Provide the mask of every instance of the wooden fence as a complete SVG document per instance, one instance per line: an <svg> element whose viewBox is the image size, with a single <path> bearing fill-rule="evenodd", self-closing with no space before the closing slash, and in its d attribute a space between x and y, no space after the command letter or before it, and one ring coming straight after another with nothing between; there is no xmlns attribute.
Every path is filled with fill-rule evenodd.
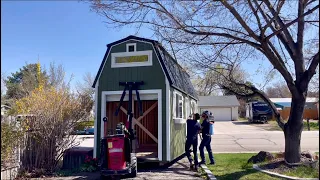
<svg viewBox="0 0 320 180"><path fill-rule="evenodd" d="M309 119L307 118L316 120L320 119L318 117L318 110L316 109L305 109L303 114L303 118L305 119ZM287 119L289 117L291 108L286 108L282 110L279 110L279 112L281 116L283 119Z"/></svg>

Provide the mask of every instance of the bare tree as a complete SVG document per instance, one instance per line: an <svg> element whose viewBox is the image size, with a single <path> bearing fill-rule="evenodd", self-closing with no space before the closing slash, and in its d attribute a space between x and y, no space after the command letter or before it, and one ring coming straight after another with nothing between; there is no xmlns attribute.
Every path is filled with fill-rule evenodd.
<svg viewBox="0 0 320 180"><path fill-rule="evenodd" d="M298 163L300 159L300 144L303 125L302 116L307 95L309 82L314 75L319 62L319 47L308 48L319 42L319 2L314 0L285 1L281 0L276 1L266 0L259 1L255 0L240 1L236 0L226 1L179 1L175 0L167 1L150 0L146 1L134 0L108 1L92 0L92 10L107 18L106 22L112 27L134 25L139 28L144 25L152 27L162 41L176 45L175 50L183 52L190 47L197 47L212 55L206 62L216 62L216 55L230 53L230 48L246 50L242 52L251 52L251 57L256 56L271 63L274 68L285 81L292 95L292 109L288 122L284 123L276 109L264 93L248 83L235 83L235 85L243 87L253 92L250 94L258 94L273 106L277 119L278 124L284 132L285 138L285 160L289 163ZM305 55L305 50L309 51Z"/></svg>
<svg viewBox="0 0 320 180"><path fill-rule="evenodd" d="M83 80L82 82L78 82L77 85L77 90L82 93L88 94L93 98L94 93L94 89L92 87L93 81L94 83L94 77L90 74L92 73L88 72L83 76Z"/></svg>
<svg viewBox="0 0 320 180"><path fill-rule="evenodd" d="M288 86L284 83L279 82L275 83L272 87L267 87L266 92L267 96L270 98L291 98L291 94L289 88L288 90Z"/></svg>

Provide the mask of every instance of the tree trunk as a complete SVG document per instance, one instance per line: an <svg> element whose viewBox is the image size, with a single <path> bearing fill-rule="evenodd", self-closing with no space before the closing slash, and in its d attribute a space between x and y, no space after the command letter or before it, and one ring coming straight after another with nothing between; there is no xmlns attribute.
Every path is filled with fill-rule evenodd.
<svg viewBox="0 0 320 180"><path fill-rule="evenodd" d="M306 100L306 96L304 94L300 94L299 97L292 97L292 100L290 114L288 122L286 123L284 128L285 142L285 160L289 163L298 163L300 162L301 152L300 141L301 143L301 135L303 128L303 116L304 108Z"/></svg>

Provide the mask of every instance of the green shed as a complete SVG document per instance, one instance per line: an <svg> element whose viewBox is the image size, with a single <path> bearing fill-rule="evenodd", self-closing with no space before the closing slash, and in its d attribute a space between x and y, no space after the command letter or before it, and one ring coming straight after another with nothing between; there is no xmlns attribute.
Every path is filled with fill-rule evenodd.
<svg viewBox="0 0 320 180"><path fill-rule="evenodd" d="M184 153L184 147L186 135L186 120L190 114L197 111L197 104L198 98L189 76L178 63L163 47L160 43L154 40L142 38L134 36L129 36L125 38L109 44L108 43L106 52L95 79L93 86L95 89L95 103L94 146L94 157L100 157L100 140L107 134L110 129L115 129L117 123L122 122L126 122L126 110L128 106L128 94L124 99L119 116L114 116L114 113L119 103L124 87L119 85L119 82L139 81L143 81L145 84L139 87L139 93L142 104L143 116L138 113L137 100L134 93L132 104L134 116L133 125L137 135L136 153L138 158L140 158L162 162L167 162L172 160ZM102 119L108 116L108 123L106 127Z"/></svg>

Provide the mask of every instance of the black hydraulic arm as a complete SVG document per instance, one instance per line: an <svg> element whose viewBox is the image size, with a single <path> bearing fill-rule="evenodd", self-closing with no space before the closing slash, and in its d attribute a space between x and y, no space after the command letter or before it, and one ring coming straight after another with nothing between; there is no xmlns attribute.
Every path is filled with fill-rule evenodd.
<svg viewBox="0 0 320 180"><path fill-rule="evenodd" d="M126 94L127 86L125 86L124 90L120 99L119 105L117 109L116 108L115 116L118 116L118 114L122 105L123 101L124 98Z"/></svg>
<svg viewBox="0 0 320 180"><path fill-rule="evenodd" d="M115 113L115 116L117 116L120 110L121 106L123 102L123 100L126 94L126 90L129 90L129 101L127 115L129 120L129 124L128 131L131 132L132 132L132 120L133 116L132 103L132 91L135 90L137 96L138 104L138 108L141 116L142 114L143 116L142 107L142 106L139 93L138 90L139 86L144 84L144 82L142 81L138 82L119 82L120 87L121 86L125 86L124 90L121 97L119 105Z"/></svg>

